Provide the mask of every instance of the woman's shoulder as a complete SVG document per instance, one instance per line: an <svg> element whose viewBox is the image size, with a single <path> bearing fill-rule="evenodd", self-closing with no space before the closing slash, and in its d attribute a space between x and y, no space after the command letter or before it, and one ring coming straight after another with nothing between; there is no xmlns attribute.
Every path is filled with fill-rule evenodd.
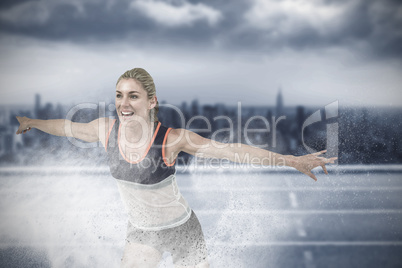
<svg viewBox="0 0 402 268"><path fill-rule="evenodd" d="M169 130L169 138L179 139L185 136L187 131L186 129L178 128L168 128Z"/></svg>
<svg viewBox="0 0 402 268"><path fill-rule="evenodd" d="M169 128L168 131L166 144L169 145L173 146L174 145L181 145L185 139L185 138L187 131L187 130L180 128Z"/></svg>

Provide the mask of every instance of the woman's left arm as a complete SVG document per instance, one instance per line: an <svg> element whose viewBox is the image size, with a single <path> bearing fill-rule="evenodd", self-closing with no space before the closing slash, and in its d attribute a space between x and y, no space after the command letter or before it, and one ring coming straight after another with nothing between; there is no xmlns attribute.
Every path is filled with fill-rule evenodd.
<svg viewBox="0 0 402 268"><path fill-rule="evenodd" d="M168 143L174 145L175 150L171 150L177 156L180 151L182 151L198 157L207 158L211 158L226 159L236 163L270 166L288 166L292 167L316 180L318 178L310 171L316 167L321 166L326 174L328 174L325 165L329 163L334 163L337 157L330 158L320 157L326 150L306 155L301 156L283 155L259 148L239 143L223 143L202 137L194 132L183 129L175 129L170 136Z"/></svg>

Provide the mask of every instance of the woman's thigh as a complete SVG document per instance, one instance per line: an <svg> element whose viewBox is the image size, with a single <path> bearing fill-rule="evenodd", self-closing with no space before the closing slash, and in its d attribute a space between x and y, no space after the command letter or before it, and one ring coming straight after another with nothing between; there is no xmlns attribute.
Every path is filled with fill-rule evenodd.
<svg viewBox="0 0 402 268"><path fill-rule="evenodd" d="M122 268L131 268L136 267L143 268L141 267L148 268L156 268L162 257L161 252L154 248L150 246L136 243L132 243L128 241L125 246L122 260L121 265Z"/></svg>
<svg viewBox="0 0 402 268"><path fill-rule="evenodd" d="M194 212L193 211L190 219L184 224L180 226L176 229L172 229L173 233L171 237L169 245L168 244L165 250L171 252L175 266L176 267L208 267L208 254L206 244L202 230L201 226Z"/></svg>

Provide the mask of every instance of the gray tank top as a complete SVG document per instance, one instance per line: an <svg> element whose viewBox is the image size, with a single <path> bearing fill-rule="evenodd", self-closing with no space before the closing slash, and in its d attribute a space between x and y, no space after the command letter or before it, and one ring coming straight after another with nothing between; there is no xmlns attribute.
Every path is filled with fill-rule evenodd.
<svg viewBox="0 0 402 268"><path fill-rule="evenodd" d="M137 162L131 161L125 157L119 145L121 125L118 120L115 120L106 141L106 149L108 156L108 161L111 173L116 179L119 191L128 213L129 220L134 227L146 230L161 230L178 226L187 221L191 215L191 210L188 204L179 191L176 180L175 163L169 164L166 162L164 149L168 133L171 129L165 127L158 123L147 151L143 157Z"/></svg>

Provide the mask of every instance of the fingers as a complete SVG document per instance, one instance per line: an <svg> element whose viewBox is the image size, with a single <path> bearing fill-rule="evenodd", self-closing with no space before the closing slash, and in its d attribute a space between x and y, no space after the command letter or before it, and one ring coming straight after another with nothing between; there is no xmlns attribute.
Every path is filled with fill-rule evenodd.
<svg viewBox="0 0 402 268"><path fill-rule="evenodd" d="M325 164L322 165L323 171L324 171L327 176L328 174Z"/></svg>
<svg viewBox="0 0 402 268"><path fill-rule="evenodd" d="M315 175L311 172L310 172L305 173L313 179L313 180L317 181L317 179Z"/></svg>
<svg viewBox="0 0 402 268"><path fill-rule="evenodd" d="M17 134L21 134L22 132L22 131L21 127L19 127L16 133Z"/></svg>
<svg viewBox="0 0 402 268"><path fill-rule="evenodd" d="M311 154L317 156L322 154L326 152L327 152L327 150L324 150Z"/></svg>
<svg viewBox="0 0 402 268"><path fill-rule="evenodd" d="M336 157L329 158L330 162L333 163L335 163L333 162L339 158L337 157Z"/></svg>
<svg viewBox="0 0 402 268"><path fill-rule="evenodd" d="M327 161L325 162L328 163L332 163L339 158L337 157L328 158L324 157L317 157L320 155L327 152L327 150L323 150L321 151L310 154L314 156L315 156L319 159Z"/></svg>
<svg viewBox="0 0 402 268"><path fill-rule="evenodd" d="M328 158L321 156L319 156L327 152L327 150L323 150L318 152L317 152L307 155L299 157L299 161L297 169L303 173L307 175L316 181L317 181L317 179L315 175L311 172L311 170L317 167L321 167L326 175L328 175L328 172L325 164L334 163L334 161L338 159L338 157L334 157Z"/></svg>
<svg viewBox="0 0 402 268"><path fill-rule="evenodd" d="M333 164L335 161L336 159L337 161L338 157L334 157L330 158L320 158L322 162L322 163L327 164Z"/></svg>
<svg viewBox="0 0 402 268"><path fill-rule="evenodd" d="M23 130L23 134L24 134L31 130L31 128L29 126L27 129Z"/></svg>
<svg viewBox="0 0 402 268"><path fill-rule="evenodd" d="M17 135L20 134L24 134L32 129L30 128L32 127L27 127L29 128L23 129L19 128L16 133Z"/></svg>
<svg viewBox="0 0 402 268"><path fill-rule="evenodd" d="M333 162L339 158L337 157L328 158L322 157L315 157L318 159L324 162L325 163L335 163Z"/></svg>

